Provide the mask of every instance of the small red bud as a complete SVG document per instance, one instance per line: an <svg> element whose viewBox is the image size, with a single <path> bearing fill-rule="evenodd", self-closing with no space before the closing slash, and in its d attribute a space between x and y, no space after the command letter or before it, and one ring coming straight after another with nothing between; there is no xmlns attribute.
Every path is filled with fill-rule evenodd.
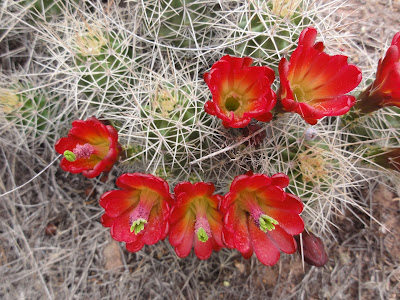
<svg viewBox="0 0 400 300"><path fill-rule="evenodd" d="M244 143L247 145L258 146L266 137L266 132L267 131L263 130ZM252 123L242 129L242 131L243 137L247 137L258 131L263 127L257 124L252 124Z"/></svg>
<svg viewBox="0 0 400 300"><path fill-rule="evenodd" d="M302 245L303 249L304 261L309 264L319 267L323 267L327 263L329 259L327 253L325 252L324 245L321 239L312 233L308 233L305 231L301 234L302 240ZM299 253L301 254L301 250L300 235L299 236L295 236L297 243Z"/></svg>
<svg viewBox="0 0 400 300"><path fill-rule="evenodd" d="M57 226L52 223L50 223L46 226L45 230L45 234L49 236L53 236L56 235L57 231Z"/></svg>

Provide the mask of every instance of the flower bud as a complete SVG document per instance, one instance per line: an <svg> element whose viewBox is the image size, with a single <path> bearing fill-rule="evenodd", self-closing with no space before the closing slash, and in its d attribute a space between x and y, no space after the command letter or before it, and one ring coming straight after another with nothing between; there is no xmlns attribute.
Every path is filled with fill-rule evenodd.
<svg viewBox="0 0 400 300"><path fill-rule="evenodd" d="M324 245L321 239L310 232L310 233L303 231L302 235L295 236L298 248L300 255L303 250L304 260L305 262L311 265L319 267L323 267L328 261L328 256L324 248ZM300 236L302 239L302 245L300 242Z"/></svg>

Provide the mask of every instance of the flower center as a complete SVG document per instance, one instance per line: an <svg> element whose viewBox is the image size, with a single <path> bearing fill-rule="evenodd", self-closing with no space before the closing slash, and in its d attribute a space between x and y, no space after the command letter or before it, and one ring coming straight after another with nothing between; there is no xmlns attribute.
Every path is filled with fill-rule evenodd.
<svg viewBox="0 0 400 300"><path fill-rule="evenodd" d="M135 233L135 235L136 235L144 229L144 225L148 222L148 220L150 213L151 207L150 209L144 205L141 201L134 210L130 216L129 219L130 225L131 223L130 231Z"/></svg>
<svg viewBox="0 0 400 300"><path fill-rule="evenodd" d="M199 240L199 241L204 242L206 242L212 235L210 226L206 217L199 217L201 218L196 218L195 229L195 233L196 233Z"/></svg>
<svg viewBox="0 0 400 300"><path fill-rule="evenodd" d="M279 223L279 222L272 218L264 214L259 218L259 228L263 231L265 232L274 230L275 228L274 224L275 225L278 225Z"/></svg>
<svg viewBox="0 0 400 300"><path fill-rule="evenodd" d="M250 212L251 218L252 216L253 221L256 225L258 227L264 232L271 231L275 229L275 225L277 225L280 223L271 217L263 213L260 207L253 207Z"/></svg>
<svg viewBox="0 0 400 300"><path fill-rule="evenodd" d="M303 102L305 98L305 93L301 86L299 85L295 85L292 89L294 96L296 102Z"/></svg>
<svg viewBox="0 0 400 300"><path fill-rule="evenodd" d="M140 200L138 204L129 217L130 231L135 233L135 235L139 234L145 228L145 224L149 222L149 217L154 205L156 205L159 200L159 194L156 192L147 188L145 188L140 191Z"/></svg>
<svg viewBox="0 0 400 300"><path fill-rule="evenodd" d="M240 107L240 103L239 101L241 97L235 93L231 92L225 99L225 107L227 110L228 111L235 111Z"/></svg>
<svg viewBox="0 0 400 300"><path fill-rule="evenodd" d="M95 150L92 145L91 145L87 143L83 145L77 144L73 150L73 151L66 150L63 154L66 159L71 162L73 162L78 159L81 158L89 159L91 155L95 152Z"/></svg>

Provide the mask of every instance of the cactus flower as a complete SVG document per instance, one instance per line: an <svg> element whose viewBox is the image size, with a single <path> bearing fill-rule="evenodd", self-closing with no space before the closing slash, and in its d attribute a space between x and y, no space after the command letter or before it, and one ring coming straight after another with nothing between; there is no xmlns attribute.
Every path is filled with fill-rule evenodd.
<svg viewBox="0 0 400 300"><path fill-rule="evenodd" d="M169 230L169 222L168 220L170 211L169 207L173 202L172 196L169 192L169 187L166 181L160 178L149 174L135 173L122 174L117 180L115 184L123 190L115 190L107 192L100 197L100 205L106 210L102 216L101 221L104 227L110 227L111 237L117 241L126 242L126 247L129 252L138 252L145 244L150 245L157 243L160 239L164 239L167 235Z"/></svg>
<svg viewBox="0 0 400 300"><path fill-rule="evenodd" d="M317 121L325 116L337 116L342 115L348 112L355 102L355 96L344 95L358 86L362 78L361 71L357 66L348 64L346 56L340 55L331 56L323 52L324 46L322 42L315 43L317 32L314 28L306 28L302 32L299 38L298 46L292 54L289 62L284 58L281 59L279 66L279 72L281 85L278 94L278 98L285 111L298 113L308 124L315 125Z"/></svg>
<svg viewBox="0 0 400 300"><path fill-rule="evenodd" d="M58 140L55 146L55 150L59 153L64 155L60 165L63 170L76 174L81 172L85 177L90 178L96 177L102 172L109 172L116 161L121 150L121 147L118 142L118 133L112 126L104 124L92 116L85 121L81 120L77 120L72 123L72 129L68 132L68 137L64 137Z"/></svg>
<svg viewBox="0 0 400 300"><path fill-rule="evenodd" d="M213 195L215 188L212 183L199 182L194 184L187 182L181 182L174 189L176 200L171 213L170 220L171 226L169 238L171 245L175 247L175 251L179 257L183 258L188 256L193 246L196 256L200 259L209 259L213 249L218 252L223 245L221 240L222 224L222 216L218 209L218 205L223 196L217 195Z"/></svg>
<svg viewBox="0 0 400 300"><path fill-rule="evenodd" d="M224 225L222 233L222 239L228 248L236 248L246 258L250 258L254 252L259 260L264 264L270 266L276 264L280 256L280 251L290 254L296 252L296 242L293 236L301 233L304 228L304 223L302 219L299 215L303 209L303 204L299 198L282 190L289 184L289 177L283 174L276 174L271 177L261 174L253 174L250 172L245 175L237 176L231 184L230 191L222 200L220 209L224 215L223 220Z"/></svg>
<svg viewBox="0 0 400 300"><path fill-rule="evenodd" d="M393 37L391 45L387 51L385 57L379 61L375 81L359 96L360 100L357 102L356 107L362 115L364 114L372 112L386 106L395 106L400 107L400 31Z"/></svg>
<svg viewBox="0 0 400 300"><path fill-rule="evenodd" d="M327 263L329 259L327 254L324 248L324 245L321 239L310 232L310 233L305 231L301 234L302 244L300 241L300 236L295 236L299 252L303 251L304 261L309 264L315 266L319 267L323 267ZM301 248L302 245L302 250Z"/></svg>
<svg viewBox="0 0 400 300"><path fill-rule="evenodd" d="M276 105L276 96L270 87L275 78L274 71L268 67L264 66L251 66L253 59L249 57L239 58L226 55L213 65L210 72L204 74L204 79L208 86L212 94L212 101L207 101L205 105L205 111L210 114L216 116L222 120L222 124L226 127L242 128L249 124L252 118L265 122L270 121L272 117L270 110Z"/></svg>

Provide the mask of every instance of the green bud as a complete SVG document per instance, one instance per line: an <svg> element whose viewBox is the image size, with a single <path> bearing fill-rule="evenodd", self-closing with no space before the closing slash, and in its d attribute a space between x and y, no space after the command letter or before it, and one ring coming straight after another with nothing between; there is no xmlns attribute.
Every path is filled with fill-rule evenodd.
<svg viewBox="0 0 400 300"><path fill-rule="evenodd" d="M67 161L72 162L74 162L76 160L76 156L72 151L66 150L63 154Z"/></svg>

